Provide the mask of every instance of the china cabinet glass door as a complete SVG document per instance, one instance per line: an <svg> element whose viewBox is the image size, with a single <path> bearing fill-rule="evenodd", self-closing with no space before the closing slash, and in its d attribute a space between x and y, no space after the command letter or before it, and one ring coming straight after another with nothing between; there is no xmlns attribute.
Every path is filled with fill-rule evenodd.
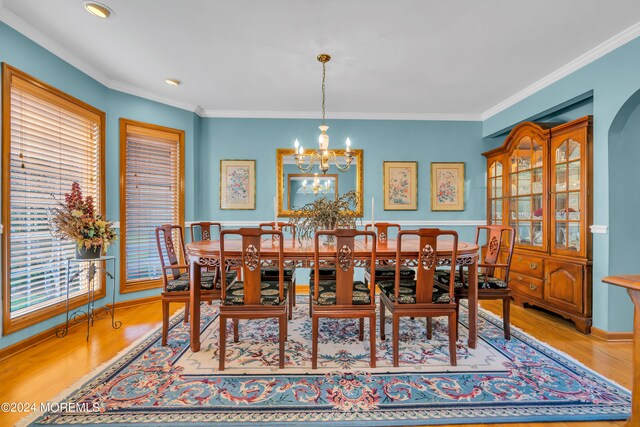
<svg viewBox="0 0 640 427"><path fill-rule="evenodd" d="M546 216L545 207L545 198L543 193L545 176L545 164L546 152L544 142L529 136L523 136L508 157L509 186L508 191L508 207L509 223L516 231L516 245L539 250L546 250L546 240L544 221Z"/></svg>
<svg viewBox="0 0 640 427"><path fill-rule="evenodd" d="M551 252L576 255L584 253L584 219L583 202L585 185L583 175L584 144L569 136L552 140L551 206Z"/></svg>
<svg viewBox="0 0 640 427"><path fill-rule="evenodd" d="M497 160L492 162L489 168L488 182L489 210L488 214L489 224L494 225L502 225L503 207L503 163Z"/></svg>

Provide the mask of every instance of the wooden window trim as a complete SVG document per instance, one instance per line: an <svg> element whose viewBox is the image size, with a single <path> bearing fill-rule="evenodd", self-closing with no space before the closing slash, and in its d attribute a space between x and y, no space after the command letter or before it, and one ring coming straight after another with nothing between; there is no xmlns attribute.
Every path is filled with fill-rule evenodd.
<svg viewBox="0 0 640 427"><path fill-rule="evenodd" d="M178 166L179 170L178 197L178 217L180 218L179 225L184 228L184 158L184 140L185 132L182 130L136 121L124 118L120 118L120 236L120 293L123 294L141 291L151 289L161 288L163 285L162 279L147 279L127 281L126 268L126 181L127 161L126 157L127 139L127 128L134 127L138 133L142 133L148 136L158 136L161 132L166 138L166 134L170 134L175 135L178 145L179 159Z"/></svg>
<svg viewBox="0 0 640 427"><path fill-rule="evenodd" d="M3 271L2 275L3 323L2 336L10 334L48 319L65 312L66 308L65 302L57 303L12 319L11 316L10 273L10 188L11 130L10 126L11 98L11 92L12 82L16 82L18 86L24 89L28 86L35 93L50 102L70 109L75 112L80 112L86 117L90 114L100 122L99 160L99 171L98 175L100 194L100 214L104 215L106 208L105 177L105 140L106 134L105 123L106 113L6 63L2 63L2 183L1 187L2 197L2 211L1 216L5 229L2 235L2 255L1 259ZM70 299L70 310L85 304L87 300L86 293ZM95 294L96 300L103 298L107 293L103 284Z"/></svg>

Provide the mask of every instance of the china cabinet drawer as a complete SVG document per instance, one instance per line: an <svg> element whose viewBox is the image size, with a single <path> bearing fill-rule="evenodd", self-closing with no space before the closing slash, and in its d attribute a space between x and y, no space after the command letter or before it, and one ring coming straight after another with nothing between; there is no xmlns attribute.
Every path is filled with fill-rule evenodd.
<svg viewBox="0 0 640 427"><path fill-rule="evenodd" d="M530 277L522 275L517 274L510 274L509 281L509 287L514 291L521 294L525 294L539 299L543 299L543 280Z"/></svg>
<svg viewBox="0 0 640 427"><path fill-rule="evenodd" d="M538 257L531 256L518 253L514 253L512 258L511 265L511 271L514 273L520 273L537 278L542 279L543 275L543 259Z"/></svg>

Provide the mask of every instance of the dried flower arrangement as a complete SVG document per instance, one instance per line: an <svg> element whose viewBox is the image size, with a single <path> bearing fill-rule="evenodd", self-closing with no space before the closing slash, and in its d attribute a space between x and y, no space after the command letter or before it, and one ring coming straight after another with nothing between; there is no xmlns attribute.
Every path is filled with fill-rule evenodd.
<svg viewBox="0 0 640 427"><path fill-rule="evenodd" d="M109 246L117 237L112 223L103 219L101 215L97 215L94 210L94 202L92 196L83 197L79 182L73 182L70 193L65 193L65 203L58 202L58 207L52 208L50 218L51 232L54 237L61 239L68 239L76 242L79 253L92 252L96 255L105 254Z"/></svg>
<svg viewBox="0 0 640 427"><path fill-rule="evenodd" d="M355 228L358 217L356 216L355 209L359 200L359 194L354 190L344 194L335 200L330 200L325 197L320 198L311 203L309 203L298 209L292 211L289 222L296 226L296 231L298 238L301 242L313 238L316 230L331 230L337 228Z"/></svg>

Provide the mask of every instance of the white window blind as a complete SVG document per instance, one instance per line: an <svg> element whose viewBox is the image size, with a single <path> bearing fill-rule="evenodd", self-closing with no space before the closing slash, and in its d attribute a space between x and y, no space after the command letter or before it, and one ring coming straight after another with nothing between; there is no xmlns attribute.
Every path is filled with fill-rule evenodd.
<svg viewBox="0 0 640 427"><path fill-rule="evenodd" d="M65 280L67 260L75 256L75 242L55 240L51 235L48 218L49 209L56 205L56 199L64 202L64 194L70 191L71 184L75 181L79 182L85 196L93 196L97 212L101 212L101 136L102 116L97 112L88 110L66 98L62 98L41 85L13 74L10 78L9 141L4 141L5 149L9 148L9 196L8 229L9 251L8 261L9 279L10 319L37 311L65 300L66 296ZM70 288L72 297L86 292L86 278L82 275L73 280ZM71 277L77 271L70 271Z"/></svg>
<svg viewBox="0 0 640 427"><path fill-rule="evenodd" d="M164 224L183 224L182 203L183 194L182 187L182 131L166 129L160 131L157 126L147 127L142 124L134 124L124 121L125 137L125 158L123 175L124 189L124 211L120 217L125 219L123 228L125 236L124 250L126 287L136 287L147 285L158 285L162 274L155 236L155 227Z"/></svg>

